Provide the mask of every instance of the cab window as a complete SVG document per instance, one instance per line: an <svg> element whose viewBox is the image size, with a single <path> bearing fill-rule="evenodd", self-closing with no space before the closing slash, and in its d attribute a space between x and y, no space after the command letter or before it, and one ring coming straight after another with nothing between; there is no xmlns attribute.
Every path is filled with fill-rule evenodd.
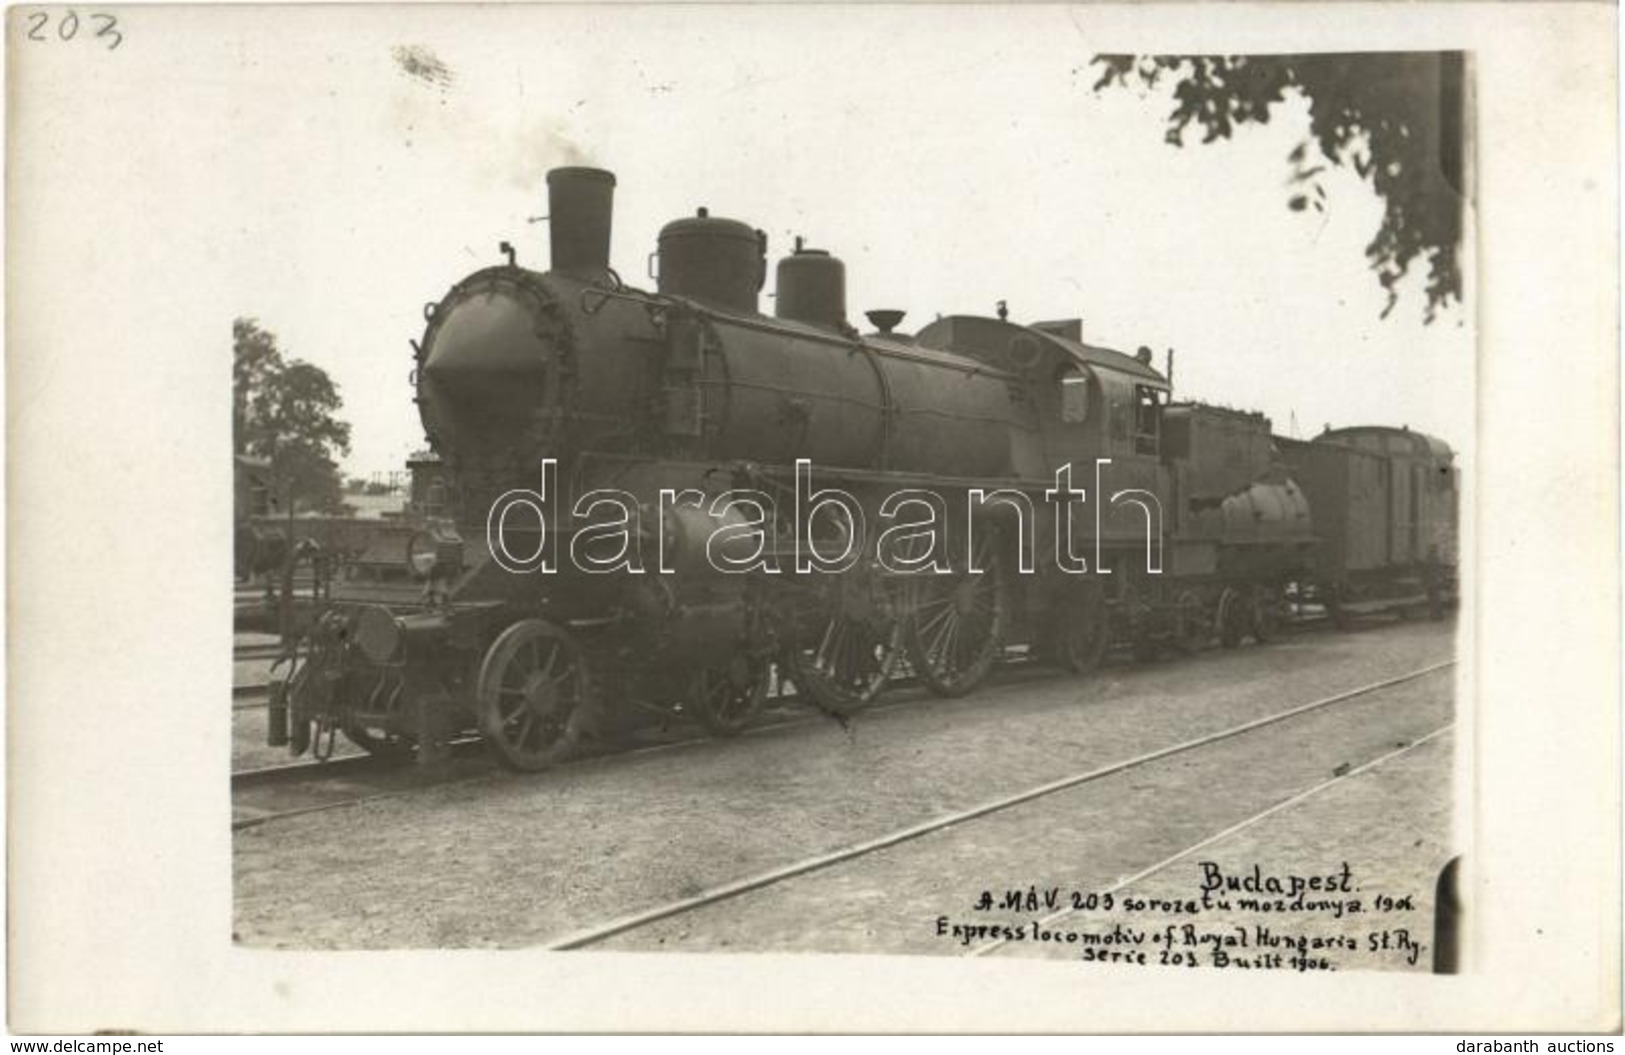
<svg viewBox="0 0 1625 1055"><path fill-rule="evenodd" d="M1147 385L1136 385L1134 417L1135 451L1142 454L1157 455L1159 447L1160 410L1162 403L1162 394L1156 389Z"/></svg>
<svg viewBox="0 0 1625 1055"><path fill-rule="evenodd" d="M439 516L445 512L446 500L446 490L442 482L436 481L428 487L425 495L422 512L426 516Z"/></svg>
<svg viewBox="0 0 1625 1055"><path fill-rule="evenodd" d="M1059 378L1061 401L1061 417L1063 422L1072 424L1085 423L1088 419L1089 387L1089 377L1080 369L1072 364L1062 368Z"/></svg>

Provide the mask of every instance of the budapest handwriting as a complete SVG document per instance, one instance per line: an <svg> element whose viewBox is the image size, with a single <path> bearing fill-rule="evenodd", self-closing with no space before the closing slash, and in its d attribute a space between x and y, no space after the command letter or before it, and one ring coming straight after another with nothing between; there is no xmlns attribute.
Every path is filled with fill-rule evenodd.
<svg viewBox="0 0 1625 1055"><path fill-rule="evenodd" d="M1417 911L1414 895L1364 890L1348 861L1312 872L1269 872L1259 865L1230 870L1213 861L1195 862L1194 881L1187 892L1152 895L1135 892L1090 890L1038 885L983 890L971 900L969 920L940 915L931 922L935 937L966 947L998 942L1064 946L1081 960L1140 965L1310 971L1331 971L1343 966L1417 966L1428 948L1418 936L1426 930L1405 916Z"/></svg>

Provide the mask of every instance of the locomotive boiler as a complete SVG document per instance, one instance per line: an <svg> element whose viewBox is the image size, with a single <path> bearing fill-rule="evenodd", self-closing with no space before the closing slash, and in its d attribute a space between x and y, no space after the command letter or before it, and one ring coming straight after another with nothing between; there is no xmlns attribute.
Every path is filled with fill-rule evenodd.
<svg viewBox="0 0 1625 1055"><path fill-rule="evenodd" d="M648 712L685 714L723 736L743 728L774 684L839 717L869 701L903 670L945 696L971 691L1011 646L1082 673L1116 641L1143 655L1273 634L1291 589L1313 581L1317 542L1305 497L1262 416L1171 400L1171 384L1144 349L1135 356L1085 344L1076 319L1020 325L1003 317L947 316L907 336L899 312L869 312L876 331L862 335L848 322L842 261L800 243L777 264L774 314L759 310L768 264L766 235L746 223L698 212L667 224L658 235L654 291L630 288L608 262L615 178L601 169L567 168L549 172L551 270L537 273L508 260L470 275L425 309L426 333L414 344L416 403L443 474L445 515L407 547L413 582L334 582L330 603L299 636L271 717L271 740L326 752L340 732L369 750L433 757L450 734L475 727L504 764L543 769L579 743Z"/></svg>

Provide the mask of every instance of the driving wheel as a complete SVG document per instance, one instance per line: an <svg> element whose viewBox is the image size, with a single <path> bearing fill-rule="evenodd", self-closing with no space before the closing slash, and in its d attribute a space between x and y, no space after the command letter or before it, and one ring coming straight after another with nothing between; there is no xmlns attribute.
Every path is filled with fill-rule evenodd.
<svg viewBox="0 0 1625 1055"><path fill-rule="evenodd" d="M964 565L947 574L920 573L910 577L910 602L904 637L909 663L931 692L942 697L961 697L985 681L997 657L1007 610L1006 590L994 532L985 531L975 554L975 575Z"/></svg>
<svg viewBox="0 0 1625 1055"><path fill-rule="evenodd" d="M897 603L872 575L850 572L829 578L802 597L785 654L790 680L814 707L841 718L872 702L883 690L899 663L903 649L903 621L897 617Z"/></svg>

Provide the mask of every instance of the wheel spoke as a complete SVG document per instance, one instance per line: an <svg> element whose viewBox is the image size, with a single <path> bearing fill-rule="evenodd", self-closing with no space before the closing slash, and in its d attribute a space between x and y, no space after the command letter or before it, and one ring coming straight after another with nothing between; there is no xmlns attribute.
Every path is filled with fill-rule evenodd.
<svg viewBox="0 0 1625 1055"><path fill-rule="evenodd" d="M574 679L576 672L573 665L567 667L556 676L543 683L545 687L560 695L566 695L566 688Z"/></svg>
<svg viewBox="0 0 1625 1055"><path fill-rule="evenodd" d="M954 607L951 600L946 600L941 603L941 610L938 615L920 625L919 629L922 636L929 633L940 621L954 615Z"/></svg>
<svg viewBox="0 0 1625 1055"><path fill-rule="evenodd" d="M820 670L833 672L836 667L844 631L844 626L839 618L831 618L827 626L823 646L817 655Z"/></svg>
<svg viewBox="0 0 1625 1055"><path fill-rule="evenodd" d="M858 646L854 629L848 620L841 618L832 659L832 673L838 678L850 678L854 667L855 651Z"/></svg>
<svg viewBox="0 0 1625 1055"><path fill-rule="evenodd" d="M916 607L912 619L903 626L908 662L930 690L939 695L958 696L974 687L990 672L1006 597L1001 588L999 538L997 531L985 530L975 536L972 551L966 555L961 536L950 575L940 576L931 586L931 597Z"/></svg>
<svg viewBox="0 0 1625 1055"><path fill-rule="evenodd" d="M898 576L871 581L857 576L823 590L823 617L807 621L805 643L788 651L789 677L809 702L825 712L843 716L873 699L884 687L901 637L923 621L934 627L947 619L952 606L922 579ZM737 671L718 707L745 720L753 714L767 688L762 679L771 677L769 670L753 670L742 685Z"/></svg>
<svg viewBox="0 0 1625 1055"><path fill-rule="evenodd" d="M941 654L943 646L958 620L957 612L950 608L947 613L948 618L943 621L941 628L930 640L925 650L925 656L927 663L933 663Z"/></svg>
<svg viewBox="0 0 1625 1055"><path fill-rule="evenodd" d="M815 654L815 664L828 655L833 636L837 631L838 620L832 618L826 624L822 640Z"/></svg>
<svg viewBox="0 0 1625 1055"><path fill-rule="evenodd" d="M848 626L842 641L842 650L840 650L840 674L849 688L859 692L863 691L863 679L868 671L863 661L863 635L858 626Z"/></svg>
<svg viewBox="0 0 1625 1055"><path fill-rule="evenodd" d="M523 679L535 671L537 664L537 640L522 642L514 651L512 659L508 665L508 669L519 673Z"/></svg>
<svg viewBox="0 0 1625 1055"><path fill-rule="evenodd" d="M964 671L974 663L977 651L986 643L986 626L979 620L962 619L960 625L961 629L956 638L954 653L956 661L956 671Z"/></svg>

